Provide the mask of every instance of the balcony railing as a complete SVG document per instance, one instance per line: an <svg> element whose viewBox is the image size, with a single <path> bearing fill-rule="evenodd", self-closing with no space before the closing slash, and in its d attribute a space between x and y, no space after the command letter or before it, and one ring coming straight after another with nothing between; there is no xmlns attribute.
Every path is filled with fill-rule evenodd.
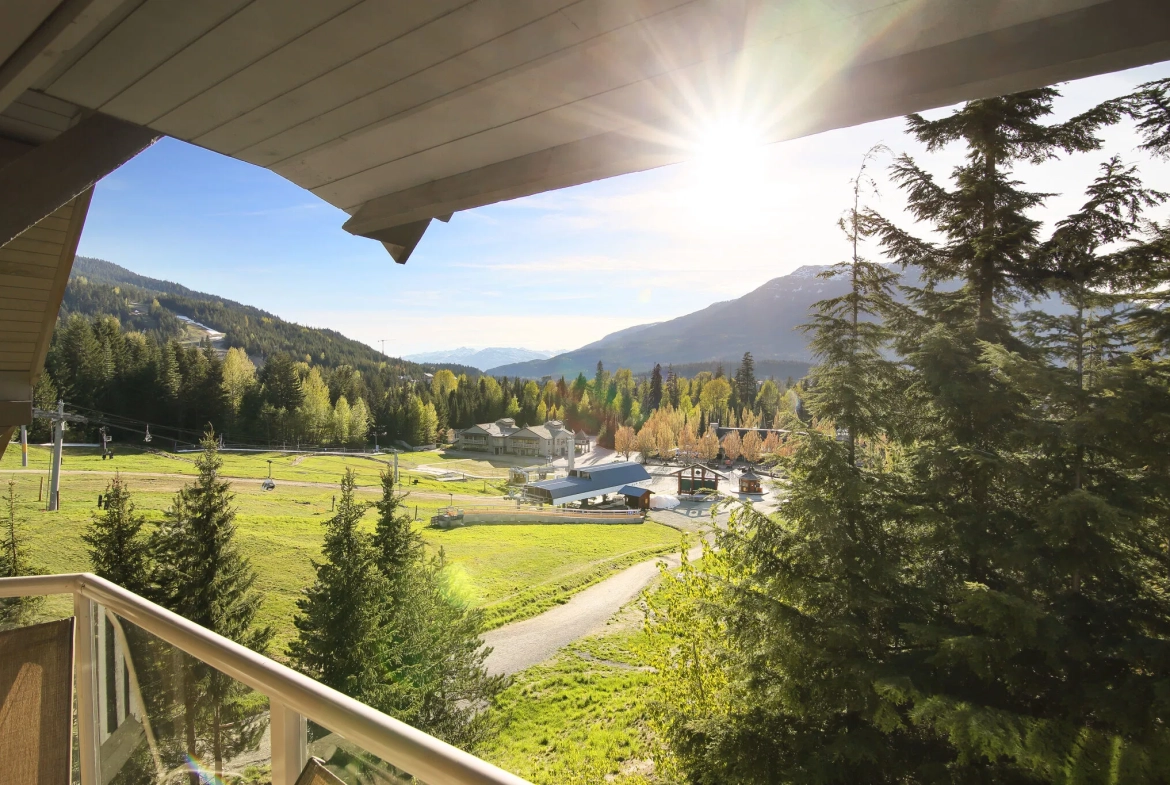
<svg viewBox="0 0 1170 785"><path fill-rule="evenodd" d="M353 782L395 782L402 773L431 785L526 785L524 780L380 712L90 573L0 579L0 597L72 595L74 611L74 670L81 785L106 785L130 759L134 739L141 739L141 765L158 773L147 780L185 782L186 775L209 767L189 759L169 771L159 751L167 728L180 725L181 708L150 713L160 703L162 691L142 684L144 659L164 664L158 671L164 681L198 662L244 687L268 699L267 733L260 718L251 750L232 750L221 757L271 765L272 785L293 785L310 754L307 726L311 720L319 737L326 734L330 750L343 749L351 773L361 766L371 767L354 776ZM239 718L222 725L237 733L248 720Z"/></svg>

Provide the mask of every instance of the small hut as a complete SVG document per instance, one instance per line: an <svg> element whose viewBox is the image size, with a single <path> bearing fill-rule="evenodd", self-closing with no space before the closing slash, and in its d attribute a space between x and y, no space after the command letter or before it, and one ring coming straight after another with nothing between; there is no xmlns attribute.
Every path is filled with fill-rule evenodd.
<svg viewBox="0 0 1170 785"><path fill-rule="evenodd" d="M629 509L637 509L648 510L650 505L651 490L633 485L626 485L620 489L619 493L625 498L626 507Z"/></svg>
<svg viewBox="0 0 1170 785"><path fill-rule="evenodd" d="M707 467L701 464L691 464L671 473L678 478L678 494L686 494L708 492L714 492L718 490L719 479L728 480L727 476Z"/></svg>
<svg viewBox="0 0 1170 785"><path fill-rule="evenodd" d="M739 493L744 494L762 494L761 479L750 467L738 477Z"/></svg>

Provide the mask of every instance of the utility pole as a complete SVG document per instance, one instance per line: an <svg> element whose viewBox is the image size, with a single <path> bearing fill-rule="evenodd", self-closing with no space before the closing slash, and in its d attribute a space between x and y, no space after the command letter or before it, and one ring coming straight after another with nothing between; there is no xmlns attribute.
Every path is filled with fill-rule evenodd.
<svg viewBox="0 0 1170 785"><path fill-rule="evenodd" d="M394 455L394 481L396 485L401 483L400 482L398 452L399 451L395 450Z"/></svg>
<svg viewBox="0 0 1170 785"><path fill-rule="evenodd" d="M22 467L27 469L28 463L28 443L26 426L22 425L20 427L20 434L22 457Z"/></svg>
<svg viewBox="0 0 1170 785"><path fill-rule="evenodd" d="M57 410L57 416L54 421L54 440L48 510L53 511L58 510L59 500L59 490L63 442L64 420L64 402L59 400Z"/></svg>
<svg viewBox="0 0 1170 785"><path fill-rule="evenodd" d="M51 474L48 511L58 511L59 499L59 490L63 442L64 420L64 401L58 400L57 417L54 421L54 433L53 456Z"/></svg>
<svg viewBox="0 0 1170 785"><path fill-rule="evenodd" d="M52 512L58 510L64 427L65 421L83 423L87 422L86 418L76 415L65 414L63 401L59 400L56 412L34 409L34 417L51 420L54 424L54 436L51 471L49 495L47 509Z"/></svg>

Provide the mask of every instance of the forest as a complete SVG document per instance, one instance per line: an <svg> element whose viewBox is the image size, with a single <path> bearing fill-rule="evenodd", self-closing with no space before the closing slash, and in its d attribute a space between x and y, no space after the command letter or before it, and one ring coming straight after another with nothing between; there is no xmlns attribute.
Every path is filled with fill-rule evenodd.
<svg viewBox="0 0 1170 785"><path fill-rule="evenodd" d="M702 435L710 422L772 424L781 411L794 405L784 394L785 383L768 379L757 385L752 357L747 353L733 377L727 378L722 366L687 379L659 366L640 380L627 368L611 373L599 363L593 378L547 380L542 386L532 380L469 376L441 368L430 379L406 377L391 363L361 370L346 364L331 367L276 353L258 368L243 348L233 347L222 354L207 343L188 345L152 330L125 329L115 313L93 317L64 313L53 336L44 374L34 392L36 406L47 410L63 399L68 407L107 424L114 442L145 439L146 425L164 448L170 442L193 444L209 425L233 444L361 447L400 441L415 445L433 444L450 438L449 431L507 416L527 425L558 419L596 436L610 448L621 428L641 428L656 412L679 413L675 441L684 423ZM32 439L47 440L48 427L41 421L32 428ZM97 424L85 431L95 438Z"/></svg>

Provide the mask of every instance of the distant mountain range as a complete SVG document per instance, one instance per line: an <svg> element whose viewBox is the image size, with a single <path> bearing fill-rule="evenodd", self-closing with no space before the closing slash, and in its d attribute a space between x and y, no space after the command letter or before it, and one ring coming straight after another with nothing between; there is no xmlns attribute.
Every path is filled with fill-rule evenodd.
<svg viewBox="0 0 1170 785"><path fill-rule="evenodd" d="M508 347L493 347L478 349L467 347L461 347L456 349L435 351L405 355L403 359L414 362L442 364L455 363L484 370L492 367L529 361L546 359L562 352L562 350L547 351Z"/></svg>
<svg viewBox="0 0 1170 785"><path fill-rule="evenodd" d="M574 376L581 371L591 375L600 359L607 368L627 367L641 373L658 362L664 366L697 363L708 365L724 362L730 374L745 351L750 351L757 362L773 361L785 364L785 368L776 368L784 376L801 376L811 360L805 334L796 328L808 321L811 307L817 301L846 293L848 281L818 278L829 266L805 265L787 275L776 278L740 298L716 303L698 311L667 321L636 326L612 333L597 341L575 350L549 358L488 368L490 374L539 378L543 376Z"/></svg>
<svg viewBox="0 0 1170 785"><path fill-rule="evenodd" d="M455 372L478 375L478 368L445 362L440 365L389 358L367 345L329 329L309 327L286 321L263 310L185 287L177 283L147 277L105 260L77 256L62 304L61 318L75 312L89 317L107 315L118 317L124 328L155 333L161 338L187 340L206 335L222 348L242 348L252 357L259 360L278 352L326 366L350 365L359 369L375 368L386 362L401 375L419 379L443 366Z"/></svg>

